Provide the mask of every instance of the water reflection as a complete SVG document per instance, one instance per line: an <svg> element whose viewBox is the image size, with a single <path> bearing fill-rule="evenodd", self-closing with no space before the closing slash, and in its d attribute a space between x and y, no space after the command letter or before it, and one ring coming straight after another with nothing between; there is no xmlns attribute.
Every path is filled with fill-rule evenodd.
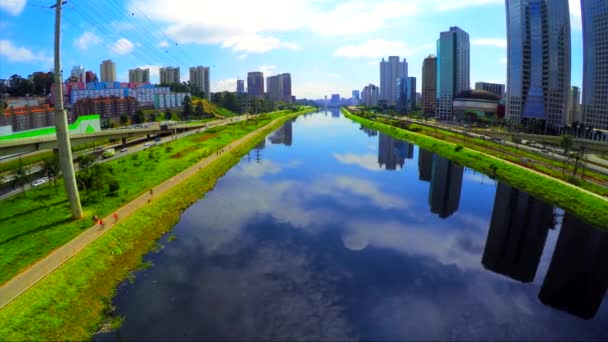
<svg viewBox="0 0 608 342"><path fill-rule="evenodd" d="M438 214L442 218L447 218L456 212L459 206L463 176L463 167L458 165L450 160L433 154L430 191L429 196L429 203L432 213Z"/></svg>
<svg viewBox="0 0 608 342"><path fill-rule="evenodd" d="M553 206L535 198L524 192L513 188L507 184L499 183L497 188L492 216L482 260L482 264L488 269L492 271L522 282L533 282L547 237L548 231L553 225Z"/></svg>
<svg viewBox="0 0 608 342"><path fill-rule="evenodd" d="M373 137L378 135L378 131L368 127L361 124L359 129L365 133L370 137Z"/></svg>
<svg viewBox="0 0 608 342"><path fill-rule="evenodd" d="M292 134L293 136L292 130L293 120L289 120L272 134L269 139L272 144L282 144L286 146L292 146Z"/></svg>
<svg viewBox="0 0 608 342"><path fill-rule="evenodd" d="M378 142L378 163L381 169L383 167L387 170L393 171L397 169L398 164L399 168L403 168L406 159L413 159L413 145L409 143L399 140L380 132Z"/></svg>
<svg viewBox="0 0 608 342"><path fill-rule="evenodd" d="M608 287L608 233L597 230L567 212L564 217L556 248L547 274L544 281L538 298L545 304L586 319L593 318L596 314Z"/></svg>
<svg viewBox="0 0 608 342"><path fill-rule="evenodd" d="M418 153L418 162L419 180L424 181L430 182L432 178L432 171L433 153L429 151L419 148Z"/></svg>

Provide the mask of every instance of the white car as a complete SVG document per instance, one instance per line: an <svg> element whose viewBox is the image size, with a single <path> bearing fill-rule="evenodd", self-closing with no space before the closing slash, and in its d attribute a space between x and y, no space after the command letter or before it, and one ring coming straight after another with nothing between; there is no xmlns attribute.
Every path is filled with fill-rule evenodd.
<svg viewBox="0 0 608 342"><path fill-rule="evenodd" d="M153 145L152 144L152 142L146 142L146 144L145 142L143 146L145 147Z"/></svg>
<svg viewBox="0 0 608 342"><path fill-rule="evenodd" d="M37 187L48 182L48 180L47 178L44 178L36 180L35 181L31 183L33 187Z"/></svg>

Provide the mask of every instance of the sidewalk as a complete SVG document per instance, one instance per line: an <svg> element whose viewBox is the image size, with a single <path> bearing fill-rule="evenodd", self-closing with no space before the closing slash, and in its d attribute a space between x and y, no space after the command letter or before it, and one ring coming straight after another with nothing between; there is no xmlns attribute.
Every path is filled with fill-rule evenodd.
<svg viewBox="0 0 608 342"><path fill-rule="evenodd" d="M22 272L0 287L0 309L12 301L51 272L60 266L100 236L115 226L113 213L102 219L106 227L104 229L97 223L64 245L60 247ZM199 162L141 195L116 211L118 215L118 222L165 193L175 185L182 182L223 155L238 147L262 130L281 118L279 118L267 124L234 141L228 145Z"/></svg>

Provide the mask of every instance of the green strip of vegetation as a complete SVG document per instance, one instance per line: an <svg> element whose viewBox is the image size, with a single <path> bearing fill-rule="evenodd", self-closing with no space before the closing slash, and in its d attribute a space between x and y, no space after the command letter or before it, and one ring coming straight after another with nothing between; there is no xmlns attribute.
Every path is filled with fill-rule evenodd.
<svg viewBox="0 0 608 342"><path fill-rule="evenodd" d="M495 157L454 144L385 124L366 119L352 114L342 107L343 114L352 120L397 138L406 140L416 144L422 148L431 151L465 166L486 174L498 180L509 184L536 197L560 207L581 219L601 229L608 231L608 201L588 193L568 184L550 177L541 175L518 166L501 160Z"/></svg>
<svg viewBox="0 0 608 342"><path fill-rule="evenodd" d="M71 221L69 203L61 180L23 193L0 202L2 209L0 213L0 278L1 285L31 264L45 256L54 249L64 244L93 224L91 219L94 215L105 216L127 203L152 187L159 184L227 145L231 142L280 117L293 112L282 111L259 116L252 119L214 128L106 163L107 169L91 168L98 173L90 173L81 179L90 188L83 192L83 187L79 184L85 218L77 221ZM111 182L94 182L102 176L112 178ZM297 114L313 111L313 109L305 109Z"/></svg>
<svg viewBox="0 0 608 342"><path fill-rule="evenodd" d="M0 340L81 340L90 339L106 321L108 326L116 326L111 322L120 322L120 318L108 321L108 315L112 312L111 302L117 286L141 265L141 257L157 245L157 241L177 223L182 212L213 188L218 178L222 176L267 135L286 121L308 111L303 111L290 115L284 116L266 127L247 142L229 153L225 154L195 175L173 188L154 202L125 219L78 254L20 296L0 311Z"/></svg>

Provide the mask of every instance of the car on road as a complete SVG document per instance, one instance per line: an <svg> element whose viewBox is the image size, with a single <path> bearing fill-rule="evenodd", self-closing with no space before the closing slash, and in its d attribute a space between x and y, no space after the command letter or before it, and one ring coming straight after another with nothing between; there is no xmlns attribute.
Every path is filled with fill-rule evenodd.
<svg viewBox="0 0 608 342"><path fill-rule="evenodd" d="M120 151L121 153L129 151L127 150L129 149L125 147L125 148L120 149Z"/></svg>
<svg viewBox="0 0 608 342"><path fill-rule="evenodd" d="M146 144L145 142L143 146L146 147L153 145L152 144L152 142L146 142Z"/></svg>
<svg viewBox="0 0 608 342"><path fill-rule="evenodd" d="M48 182L48 178L40 178L42 179L35 180L32 184L33 187L37 187L44 184Z"/></svg>

